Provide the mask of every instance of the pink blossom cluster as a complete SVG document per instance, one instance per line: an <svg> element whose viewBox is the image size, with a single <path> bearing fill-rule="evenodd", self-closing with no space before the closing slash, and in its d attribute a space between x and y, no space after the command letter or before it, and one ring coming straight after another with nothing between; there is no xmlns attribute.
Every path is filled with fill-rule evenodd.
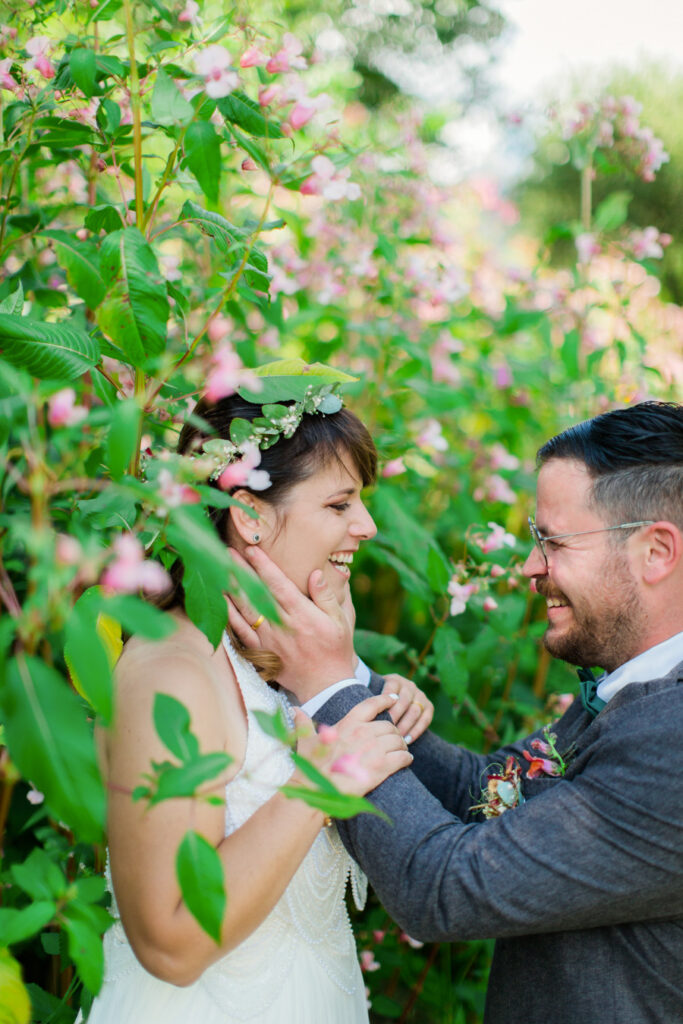
<svg viewBox="0 0 683 1024"><path fill-rule="evenodd" d="M349 180L351 173L350 167L337 168L329 157L322 155L317 155L311 162L311 169L314 173L302 183L300 191L307 195L319 195L326 199L333 201L338 201L342 199L355 200L361 197L360 187L355 183Z"/></svg>
<svg viewBox="0 0 683 1024"><path fill-rule="evenodd" d="M39 36L33 37L26 42L25 49L28 54L30 59L24 64L24 71L29 72L35 69L42 77L48 80L55 77L55 70L48 56L52 48L52 43L48 36Z"/></svg>
<svg viewBox="0 0 683 1024"><path fill-rule="evenodd" d="M450 616L456 616L461 614L466 610L467 604L472 594L476 593L478 588L476 583L469 582L465 583L461 583L458 578L458 573L450 579L447 588L447 593L451 597L450 608Z"/></svg>
<svg viewBox="0 0 683 1024"><path fill-rule="evenodd" d="M208 96L215 99L226 96L239 87L240 81L239 76L232 66L233 59L229 51L219 44L211 44L203 49L199 50L194 59L195 67L199 75L203 78L205 90Z"/></svg>
<svg viewBox="0 0 683 1024"><path fill-rule="evenodd" d="M662 257L664 248L671 244L672 238L670 234L660 232L656 227L650 226L641 230L637 230L630 233L626 240L625 246L635 260L658 259Z"/></svg>
<svg viewBox="0 0 683 1024"><path fill-rule="evenodd" d="M506 547L514 547L516 543L516 538L511 534L505 531L504 527L497 523L490 521L488 525L490 532L486 537L475 533L472 538L482 551L485 554L500 550Z"/></svg>
<svg viewBox="0 0 683 1024"><path fill-rule="evenodd" d="M127 532L115 538L112 545L115 557L105 569L101 578L102 588L111 593L134 593L141 590L148 594L161 594L170 587L171 580L164 568L157 562L146 559L142 544L134 534Z"/></svg>
<svg viewBox="0 0 683 1024"><path fill-rule="evenodd" d="M49 424L55 428L76 425L86 418L88 411L86 407L76 404L76 391L72 388L64 388L52 395L48 400L48 412L47 416Z"/></svg>
<svg viewBox="0 0 683 1024"><path fill-rule="evenodd" d="M237 353L229 343L224 342L213 352L211 365L206 382L205 395L210 402L215 402L234 393L240 385L246 385L250 390L257 391L262 388L262 382L252 371L245 369Z"/></svg>
<svg viewBox="0 0 683 1024"><path fill-rule="evenodd" d="M581 102L566 116L559 121L562 137L568 141L578 138L589 147L613 151L645 181L653 181L656 173L669 158L661 140L655 136L651 129L641 124L639 119L643 106L631 96L616 97L609 95L596 102Z"/></svg>
<svg viewBox="0 0 683 1024"><path fill-rule="evenodd" d="M416 439L419 447L429 452L445 452L449 447L447 439L443 436L442 427L438 420L431 418L424 425Z"/></svg>
<svg viewBox="0 0 683 1024"><path fill-rule="evenodd" d="M186 504L197 504L200 500L200 495L194 488L177 480L169 468L162 468L159 473L157 479L158 494L164 503L160 511Z"/></svg>
<svg viewBox="0 0 683 1024"><path fill-rule="evenodd" d="M241 486L245 486L258 491L267 489L271 484L269 472L255 468L261 463L261 450L255 445L247 445L241 458L229 464L223 471L218 479L218 484L221 489L228 491Z"/></svg>

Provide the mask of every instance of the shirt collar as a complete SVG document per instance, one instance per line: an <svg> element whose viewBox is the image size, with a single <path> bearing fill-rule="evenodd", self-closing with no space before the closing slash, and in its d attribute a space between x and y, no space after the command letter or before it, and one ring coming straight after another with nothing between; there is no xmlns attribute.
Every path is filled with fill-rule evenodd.
<svg viewBox="0 0 683 1024"><path fill-rule="evenodd" d="M626 685L632 682L643 682L664 677L677 665L683 661L683 631L643 652L600 679L597 689L597 695L603 700L607 702Z"/></svg>

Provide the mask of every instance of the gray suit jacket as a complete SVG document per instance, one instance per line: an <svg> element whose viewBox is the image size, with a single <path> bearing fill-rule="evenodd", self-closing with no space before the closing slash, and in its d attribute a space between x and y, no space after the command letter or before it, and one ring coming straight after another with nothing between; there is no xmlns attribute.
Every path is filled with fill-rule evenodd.
<svg viewBox="0 0 683 1024"><path fill-rule="evenodd" d="M576 700L554 727L560 751L574 750L565 778L524 779L525 804L489 821L473 820L469 810L478 797L487 766L514 752L519 756L530 740L486 756L476 755L427 734L413 744L414 765L388 778L370 797L390 818L392 825L368 814L338 824L346 848L362 866L386 909L409 935L426 941L497 938L484 1024L683 1024L683 663L664 679L625 686L593 720ZM363 686L351 686L335 694L318 713L317 720L332 724L368 694Z"/></svg>

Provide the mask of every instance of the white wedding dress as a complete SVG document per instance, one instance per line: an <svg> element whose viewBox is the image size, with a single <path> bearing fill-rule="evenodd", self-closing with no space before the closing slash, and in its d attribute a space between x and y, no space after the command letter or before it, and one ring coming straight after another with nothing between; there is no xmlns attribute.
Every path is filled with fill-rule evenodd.
<svg viewBox="0 0 683 1024"><path fill-rule="evenodd" d="M360 1024L368 1021L365 992L344 898L349 877L356 906L364 905L367 880L343 848L335 827L323 828L278 903L264 921L240 946L206 969L194 984L181 988L155 978L139 964L118 920L105 935L105 981L88 1018L88 1024L309 1024ZM245 760L239 772L226 786L226 836L241 826L290 777L293 767L288 750L261 730L252 712L259 710L273 714L280 707L290 720L292 715L285 697L268 686L250 664L236 654L225 636L224 645L231 662L247 708L248 726ZM273 835L273 855L277 856L277 836Z"/></svg>

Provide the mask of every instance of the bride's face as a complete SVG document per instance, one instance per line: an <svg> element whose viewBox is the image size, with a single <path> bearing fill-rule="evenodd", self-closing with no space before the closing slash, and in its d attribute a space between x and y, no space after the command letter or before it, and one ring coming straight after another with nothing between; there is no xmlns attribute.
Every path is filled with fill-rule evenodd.
<svg viewBox="0 0 683 1024"><path fill-rule="evenodd" d="M265 534L261 546L303 593L308 594L308 580L313 570L320 569L338 599L342 601L351 572L351 563L361 541L376 535L376 527L360 496L362 482L353 463L347 456L343 462L333 459L291 489L280 509L277 524Z"/></svg>

